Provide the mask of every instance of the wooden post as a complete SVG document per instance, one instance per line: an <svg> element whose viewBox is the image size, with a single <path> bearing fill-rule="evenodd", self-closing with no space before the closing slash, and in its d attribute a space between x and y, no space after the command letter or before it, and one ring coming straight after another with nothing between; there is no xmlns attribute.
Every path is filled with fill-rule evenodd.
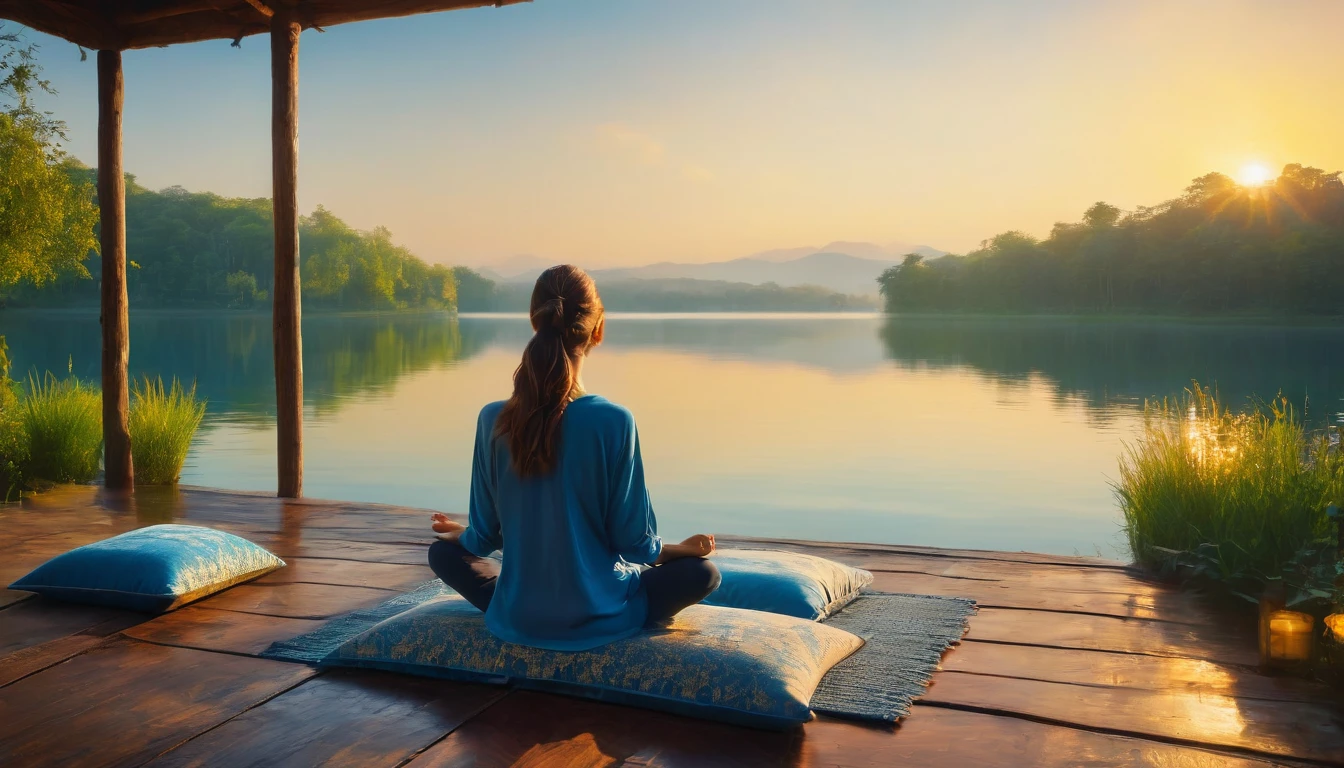
<svg viewBox="0 0 1344 768"><path fill-rule="evenodd" d="M271 21L272 126L274 253L273 312L274 366L277 400L278 456L278 496L296 498L302 496L302 362L300 286L298 269L297 136L298 45L301 29L295 9L289 6L277 6Z"/></svg>
<svg viewBox="0 0 1344 768"><path fill-rule="evenodd" d="M120 50L100 50L97 54L98 88L98 189L100 213L100 237L102 272L100 321L102 337L101 361L105 483L108 488L133 488L133 467L128 422L128 367L129 351L126 270L125 191L123 172L122 141L123 79Z"/></svg>

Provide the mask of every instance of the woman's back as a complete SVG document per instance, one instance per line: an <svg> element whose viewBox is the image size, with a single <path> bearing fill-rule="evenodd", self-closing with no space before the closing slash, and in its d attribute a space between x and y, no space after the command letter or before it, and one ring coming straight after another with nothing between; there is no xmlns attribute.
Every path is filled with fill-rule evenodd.
<svg viewBox="0 0 1344 768"><path fill-rule="evenodd" d="M636 633L645 622L647 606L639 589L639 563L654 564L662 547L644 480L637 430L631 412L597 395L584 395L570 402L561 418L556 466L544 474L522 478L516 473L507 440L498 435L496 422L505 403L495 402L482 409L476 430L469 528L461 536L462 547L481 557L503 546L503 563L487 613L488 629L506 641L559 650L582 650Z"/></svg>
<svg viewBox="0 0 1344 768"><path fill-rule="evenodd" d="M558 650L582 650L616 640L662 622L708 595L718 586L719 572L703 558L714 552L713 537L702 533L665 547L656 535L656 523L645 486L637 431L631 412L602 398L583 394L580 375L585 358L605 337L604 311L593 280L579 268L564 264L543 271L534 288L529 312L534 334L524 348L509 400L490 404L481 411L476 432L468 528L437 513L431 524L439 539L428 550L429 565L442 580L486 614L486 626L505 641ZM502 567L484 557L501 548L505 551ZM643 573L634 563L655 566Z"/></svg>

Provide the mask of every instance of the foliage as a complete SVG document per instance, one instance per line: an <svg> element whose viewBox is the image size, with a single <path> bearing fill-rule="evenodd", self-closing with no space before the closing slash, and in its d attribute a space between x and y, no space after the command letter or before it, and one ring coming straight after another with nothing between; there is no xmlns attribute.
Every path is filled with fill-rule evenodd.
<svg viewBox="0 0 1344 768"><path fill-rule="evenodd" d="M755 284L693 279L626 279L614 281L601 281L598 286L605 308L610 311L638 312L733 311L845 311L874 309L868 297L844 295L819 286L799 286L783 287L773 283ZM467 268L454 268L461 311L526 312L533 286L526 282L498 284Z"/></svg>
<svg viewBox="0 0 1344 768"><path fill-rule="evenodd" d="M27 390L18 405L19 417L28 440L28 459L23 473L25 478L59 483L91 481L97 474L102 451L101 397L98 389L84 384L73 376L62 380L49 372L43 377L30 374Z"/></svg>
<svg viewBox="0 0 1344 768"><path fill-rule="evenodd" d="M89 277L82 261L97 245L93 230L98 218L91 184L73 181L64 163L56 159L50 148L42 143L32 128L6 114L0 114L0 167L5 171L0 177L0 288L9 288L24 280L40 286L52 281L62 272Z"/></svg>
<svg viewBox="0 0 1344 768"><path fill-rule="evenodd" d="M304 277L304 298L318 306L369 309L395 309L418 308L451 309L456 307L456 285L451 268L441 265L429 265L417 258L407 248L393 244L391 233L382 226L370 232L355 231L320 205L312 214L302 220L302 273Z"/></svg>
<svg viewBox="0 0 1344 768"><path fill-rule="evenodd" d="M1045 241L1017 231L997 235L969 254L926 261L913 254L878 278L888 311L1045 312L1331 315L1339 313L1337 298L1344 289L1344 271L1338 268L1339 253L1344 252L1344 187L1339 174L1291 163L1271 185L1247 188L1216 172L1195 179L1180 197L1127 213L1102 202L1090 207L1079 223L1058 223Z"/></svg>
<svg viewBox="0 0 1344 768"><path fill-rule="evenodd" d="M25 486L23 471L28 459L28 441L19 412L19 386L9 378L11 364L8 355L8 347L5 337L0 336L0 494L4 494L0 501L7 502L16 499Z"/></svg>
<svg viewBox="0 0 1344 768"><path fill-rule="evenodd" d="M456 283L458 308L463 312L485 312L494 311L495 307L496 284L470 268L458 266L453 268L453 275Z"/></svg>
<svg viewBox="0 0 1344 768"><path fill-rule="evenodd" d="M264 290L258 290L256 278L252 274L242 271L228 274L225 281L226 291L230 298L229 306L233 308L251 308L265 301L268 297L268 292Z"/></svg>
<svg viewBox="0 0 1344 768"><path fill-rule="evenodd" d="M270 200L227 198L208 193L194 193L175 187L156 192L142 187L128 174L126 203L128 252L139 268L128 270L128 292L133 305L155 307L213 307L250 308L266 303L273 285L273 232ZM404 247L393 244L390 231L380 227L371 232L358 232L322 207L300 221L301 290L308 307L342 310L455 309L456 288L450 267L425 264ZM49 286L19 291L11 302L37 306L97 305L97 283L70 273ZM75 175L90 171L73 169Z"/></svg>
<svg viewBox="0 0 1344 768"><path fill-rule="evenodd" d="M0 29L0 170L0 285L0 289L8 289L25 280L41 287L63 273L88 277L83 261L97 245L93 230L98 220L92 184L72 179L68 169L75 167L74 161L66 159L58 141L64 138L64 124L34 107L31 96L39 92L54 93L35 60L36 45L23 45L20 35Z"/></svg>
<svg viewBox="0 0 1344 768"><path fill-rule="evenodd" d="M1132 553L1141 565L1168 572L1178 570L1221 585L1229 592L1255 602L1269 582L1283 581L1293 589L1290 600L1330 599L1335 575L1335 552L1330 540L1334 532L1325 510L1344 499L1344 462L1334 430L1311 435L1285 399L1255 404L1236 413L1226 408L1212 392L1195 384L1183 398L1148 404L1143 435L1120 459L1120 479L1114 488L1122 509Z"/></svg>
<svg viewBox="0 0 1344 768"><path fill-rule="evenodd" d="M135 481L140 484L158 485L175 483L180 476L194 435L202 422L207 404L196 397L196 385L186 390L175 377L170 387L165 387L162 378L154 380L146 377L133 386L129 420Z"/></svg>
<svg viewBox="0 0 1344 768"><path fill-rule="evenodd" d="M53 117L52 113L36 109L31 96L39 92L54 96L56 92L50 82L41 77L42 70L36 59L38 45L25 42L19 32L8 32L0 21L0 111L32 131L37 140L59 159L61 152L59 141L65 140L66 123Z"/></svg>

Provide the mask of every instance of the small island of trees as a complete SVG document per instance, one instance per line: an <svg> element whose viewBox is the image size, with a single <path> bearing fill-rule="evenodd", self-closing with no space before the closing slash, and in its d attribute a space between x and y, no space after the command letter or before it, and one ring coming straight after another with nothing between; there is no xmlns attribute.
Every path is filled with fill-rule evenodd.
<svg viewBox="0 0 1344 768"><path fill-rule="evenodd" d="M987 239L978 250L961 256L949 255L930 261L914 253L883 273L878 282L888 312L1051 313L1136 313L1166 315L1328 316L1341 314L1338 302L1344 282L1344 190L1340 173L1289 163L1276 180L1261 186L1245 186L1218 172L1196 178L1180 197L1127 213L1105 202L1092 205L1078 223L1058 223L1044 241L1015 230Z"/></svg>

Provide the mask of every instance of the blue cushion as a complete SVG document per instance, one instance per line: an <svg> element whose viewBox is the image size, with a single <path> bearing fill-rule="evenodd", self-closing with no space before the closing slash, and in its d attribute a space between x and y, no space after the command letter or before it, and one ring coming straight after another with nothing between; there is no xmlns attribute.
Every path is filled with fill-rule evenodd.
<svg viewBox="0 0 1344 768"><path fill-rule="evenodd" d="M824 619L856 598L862 589L873 581L873 575L867 571L811 555L771 550L745 550L723 549L717 551L712 559L722 573L722 581L718 589L704 600L704 604L769 612L811 620Z"/></svg>
<svg viewBox="0 0 1344 768"><path fill-rule="evenodd" d="M492 636L485 627L483 614L457 595L432 600L378 624L340 646L323 661L324 666L354 666L467 681L504 683L757 727L780 729L811 720L810 698L823 673L864 644L857 636L827 625L759 612L695 605L679 613L666 628L649 630L589 651L573 652L551 651L506 643Z"/></svg>
<svg viewBox="0 0 1344 768"><path fill-rule="evenodd" d="M284 566L284 562L268 551L238 536L207 528L184 525L154 525L84 546L54 557L8 587L12 589L28 591L66 601L119 607L148 612L163 612Z"/></svg>

